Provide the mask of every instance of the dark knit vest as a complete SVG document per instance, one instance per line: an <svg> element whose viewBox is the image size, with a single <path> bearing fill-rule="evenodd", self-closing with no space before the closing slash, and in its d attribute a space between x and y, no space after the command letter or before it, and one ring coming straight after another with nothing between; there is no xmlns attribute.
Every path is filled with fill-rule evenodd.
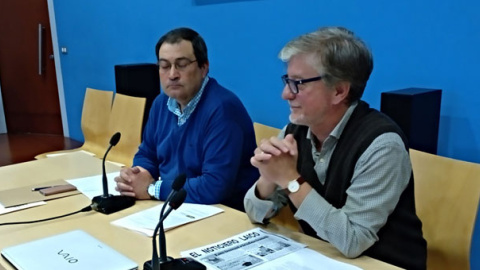
<svg viewBox="0 0 480 270"><path fill-rule="evenodd" d="M323 197L336 208L342 208L346 202L347 196L346 190L349 188L357 160L376 138L382 134L392 132L399 134L408 150L407 140L398 126L391 120L383 114L369 107L367 103L360 101L347 123L338 141L327 169L325 184L321 184L314 169L314 163L311 151L311 142L306 137L309 127L289 124L285 134L293 134L297 142L299 153L297 169L307 182ZM397 205L388 218L386 223L378 233L379 240L366 250L363 254L406 269L426 269L426 242L422 235L422 224L416 214L415 207L413 179L413 173L406 188L403 192ZM311 226L301 219L300 224L304 233L319 238ZM290 202L293 212L297 211L291 202Z"/></svg>

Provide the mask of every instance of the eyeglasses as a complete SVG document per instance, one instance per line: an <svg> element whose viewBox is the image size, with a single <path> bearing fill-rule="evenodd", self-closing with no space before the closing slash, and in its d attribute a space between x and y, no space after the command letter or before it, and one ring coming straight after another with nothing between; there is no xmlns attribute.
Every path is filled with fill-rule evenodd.
<svg viewBox="0 0 480 270"><path fill-rule="evenodd" d="M324 76L319 76L306 79L295 80L288 78L288 75L286 74L282 76L281 77L281 78L285 85L288 85L290 90L293 94L298 94L299 92L298 85L304 84L315 81L321 80L323 77Z"/></svg>
<svg viewBox="0 0 480 270"><path fill-rule="evenodd" d="M165 60L160 60L158 64L159 70L160 72L165 73L169 72L170 71L172 66L174 66L176 71L183 71L191 64L197 61L198 60L191 60L186 58L182 58L177 60L173 63L173 65L169 62Z"/></svg>

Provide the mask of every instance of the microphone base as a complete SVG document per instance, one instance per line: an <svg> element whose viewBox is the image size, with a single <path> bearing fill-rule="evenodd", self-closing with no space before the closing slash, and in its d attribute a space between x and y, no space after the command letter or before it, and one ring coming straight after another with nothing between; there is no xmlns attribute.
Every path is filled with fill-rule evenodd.
<svg viewBox="0 0 480 270"><path fill-rule="evenodd" d="M206 266L191 258L180 258L174 259L170 257L167 258L169 259L165 262L161 262L160 265L160 269L165 270L207 270ZM144 262L143 269L146 270L154 270L151 263L151 260Z"/></svg>
<svg viewBox="0 0 480 270"><path fill-rule="evenodd" d="M131 197L123 196L116 196L110 195L106 196L100 195L102 196L97 196L92 199L92 208L96 211L105 214L110 214L130 207L135 204L135 198Z"/></svg>

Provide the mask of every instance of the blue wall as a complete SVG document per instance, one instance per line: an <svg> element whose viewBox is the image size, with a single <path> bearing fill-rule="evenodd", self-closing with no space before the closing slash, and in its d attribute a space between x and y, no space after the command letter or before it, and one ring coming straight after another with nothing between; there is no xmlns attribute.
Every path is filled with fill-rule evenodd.
<svg viewBox="0 0 480 270"><path fill-rule="evenodd" d="M61 56L62 69L70 134L74 139L83 140L80 126L81 110L86 87L109 90L115 90L114 65L145 62L155 62L154 45L162 34L174 27L187 26L196 29L205 39L209 48L211 75L236 93L243 101L254 121L282 128L287 121L288 107L280 96L282 88L280 76L285 73L285 66L277 58L277 53L287 41L300 34L314 30L320 26L341 25L351 29L368 43L374 53L375 67L363 98L374 107L379 108L381 92L411 87L443 89L438 153L445 156L480 163L480 93L478 89L480 55L480 21L478 17L480 3L473 0L379 1L257 0L138 0L74 0L66 1L54 0L59 46L67 46L69 53ZM480 250L480 239L475 235L474 250ZM480 266L480 259L473 258L473 266ZM477 222L476 232L480 230Z"/></svg>

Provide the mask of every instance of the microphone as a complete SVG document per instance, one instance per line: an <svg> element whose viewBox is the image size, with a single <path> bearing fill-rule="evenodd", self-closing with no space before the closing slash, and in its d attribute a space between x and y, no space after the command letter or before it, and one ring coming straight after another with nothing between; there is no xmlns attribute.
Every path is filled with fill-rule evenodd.
<svg viewBox="0 0 480 270"><path fill-rule="evenodd" d="M152 260L144 262L144 270L172 269L173 270L177 269L188 270L203 270L207 268L200 263L190 258L182 258L174 259L166 256L165 234L163 224L163 222L172 210L177 210L185 200L187 193L182 187L185 183L187 177L183 174L178 176L172 184L172 190L162 208L159 222L155 228L152 241L153 249ZM156 243L156 236L159 231L160 243L160 257L158 257ZM163 213L168 201L169 200L168 204L170 207L165 214Z"/></svg>
<svg viewBox="0 0 480 270"><path fill-rule="evenodd" d="M181 173L183 174L178 175L173 182L171 187L172 189L164 203L160 212L160 217L159 219L161 220L164 214L164 212L168 203L172 200L173 196L180 190L181 190L186 182L186 175L185 173Z"/></svg>
<svg viewBox="0 0 480 270"><path fill-rule="evenodd" d="M166 218L172 211L177 209L182 205L185 200L187 195L186 191L183 188L176 193L174 195L169 203L169 208L166 212L161 218L158 225L156 226L162 227L163 222Z"/></svg>
<svg viewBox="0 0 480 270"><path fill-rule="evenodd" d="M105 162L107 154L108 154L112 147L117 145L121 137L121 133L119 132L117 132L111 137L107 151L106 151L102 161L102 178L103 192L103 196L106 197L108 196L108 188L106 172L105 166Z"/></svg>
<svg viewBox="0 0 480 270"><path fill-rule="evenodd" d="M110 214L124 209L133 206L135 203L135 198L131 197L123 196L114 196L108 193L108 186L105 166L105 162L107 155L113 146L115 146L119 141L121 136L121 132L117 132L111 137L107 151L106 151L102 161L102 175L103 195L96 196L92 200L92 209L93 209L104 214Z"/></svg>
<svg viewBox="0 0 480 270"><path fill-rule="evenodd" d="M144 269L150 269L159 270L160 268L159 257L158 257L156 241L156 236L159 230L161 230L160 241L162 241L162 232L163 234L163 248L160 242L160 248L161 254L166 253L162 251L165 249L165 239L164 234L163 223L164 219L168 216L173 209L177 209L184 201L186 197L186 190L182 189L173 193L173 191L169 194L173 195L169 204L170 206L169 210L165 214L160 216L159 222L155 228L152 239L152 245L153 249L152 256L152 260L144 263ZM164 206L168 204L165 200ZM162 207L162 211L163 209L166 207ZM163 256L166 257L166 255Z"/></svg>
<svg viewBox="0 0 480 270"><path fill-rule="evenodd" d="M167 202L169 202L172 198L173 195L177 192L185 185L186 181L187 178L185 173L182 173L176 177L171 186L172 190L165 201L165 203L160 214L160 216L162 216Z"/></svg>
<svg viewBox="0 0 480 270"><path fill-rule="evenodd" d="M184 202L187 195L186 191L183 188L173 195L171 200L169 204L170 207L164 215L162 215L158 225L160 232L159 233L159 243L160 255L159 259L160 263L161 263L168 262L166 261L173 259L171 258L167 258L166 253L166 246L165 242L166 242L164 229L163 222L170 213L173 209L174 210L178 209L183 202Z"/></svg>
<svg viewBox="0 0 480 270"><path fill-rule="evenodd" d="M156 240L156 236L160 225L163 221L162 217L164 216L164 212L168 203L172 200L175 195L184 185L186 181L186 174L182 173L182 174L178 175L173 182L171 187L172 189L170 193L164 203L160 212L159 222L156 227L154 231L154 234L152 240L152 245L153 249L152 256L152 264L156 266L160 265L159 264L158 261L158 257ZM160 238L160 241L164 241L162 242L164 243L160 242L160 247L161 249L165 249L165 238ZM158 267L156 268L154 267L153 269L158 269ZM178 202L175 203L178 204Z"/></svg>

